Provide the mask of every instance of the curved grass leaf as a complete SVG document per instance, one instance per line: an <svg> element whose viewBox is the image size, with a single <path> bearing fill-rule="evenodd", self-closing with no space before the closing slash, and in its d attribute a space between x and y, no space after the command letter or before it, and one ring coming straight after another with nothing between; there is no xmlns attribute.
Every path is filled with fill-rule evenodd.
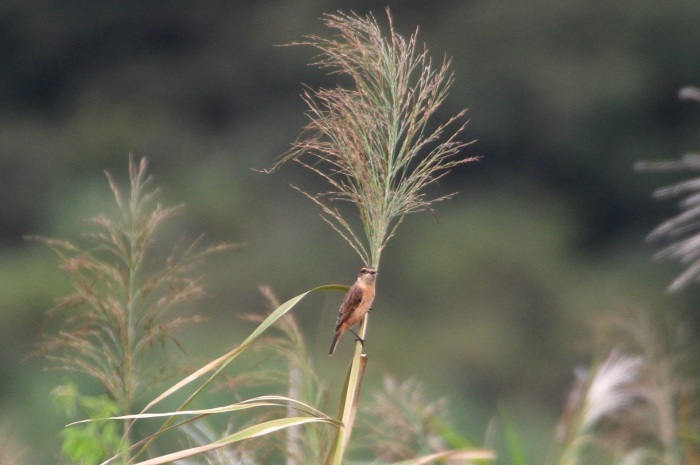
<svg viewBox="0 0 700 465"><path fill-rule="evenodd" d="M426 465L441 460L467 460L471 461L476 460L495 460L495 455L492 451L484 450L460 449L462 450L453 450L440 452L412 459L399 462L395 462L389 465Z"/></svg>
<svg viewBox="0 0 700 465"><path fill-rule="evenodd" d="M252 426L206 445L187 449L153 458L145 461L139 462L134 465L154 465L165 464L182 459L228 446L236 442L261 436L275 432L279 430L295 426L311 423L337 423L333 420L324 418L300 417L292 417L272 420Z"/></svg>
<svg viewBox="0 0 700 465"><path fill-rule="evenodd" d="M219 373L273 324L295 306L300 301L310 293L322 291L340 291L344 292L348 290L348 286L340 285L325 285L314 288L299 295L283 303L268 316L240 345L222 356L212 361L177 383L150 402L140 413L145 413L153 406L171 395L190 383L200 378L205 374L210 372L216 370L183 404L183 408L191 402Z"/></svg>
<svg viewBox="0 0 700 465"><path fill-rule="evenodd" d="M108 420L143 419L183 416L206 416L221 413L226 413L260 407L283 407L287 409L293 409L317 418L331 419L325 413L303 402L284 396L260 396L224 406L205 409L189 410L181 410L172 412L135 414L111 417L99 419L90 419L73 422L66 426L71 426L83 423Z"/></svg>

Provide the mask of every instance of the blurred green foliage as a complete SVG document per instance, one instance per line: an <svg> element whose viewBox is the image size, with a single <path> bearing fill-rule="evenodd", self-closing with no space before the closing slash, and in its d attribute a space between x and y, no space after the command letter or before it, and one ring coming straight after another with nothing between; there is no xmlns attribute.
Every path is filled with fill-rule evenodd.
<svg viewBox="0 0 700 465"><path fill-rule="evenodd" d="M478 140L466 150L484 159L455 170L439 187L442 192L461 191L455 199L437 207L438 223L429 214L409 217L385 252L368 343L371 369L424 379L436 395L449 395L460 426L479 439L498 401L507 404L514 423L524 416L544 429L559 414L574 365L589 360L592 321L620 306L643 306L653 311L672 312L698 326L696 291L670 298L662 293L675 269L651 263L652 250L642 242L647 232L676 207L650 199L652 188L667 184L668 176L633 173L635 160L670 158L700 147L700 107L676 99L679 87L700 83L700 4L695 0L542 1L475 0L439 2L389 1L397 31L409 35L417 27L434 56L451 55L457 80L443 112L469 107L466 137ZM311 193L322 188L301 169L290 165L270 176L251 170L269 167L285 151L305 124L302 84L332 86L335 79L307 65L313 53L300 47L275 47L322 31L319 15L341 9L373 13L383 21L383 7L367 1L150 3L132 2L23 2L11 0L0 5L0 367L0 426L11 424L28 463L53 463L60 446L58 431L65 418L49 406L48 393L56 383L39 358L21 362L33 350L45 311L67 290L56 259L38 243L23 241L23 235L34 234L78 240L84 227L79 220L113 208L103 169L125 182L128 153L148 157L155 184L163 189L163 204L186 203L186 215L171 227L173 237L206 233L209 241L246 242L248 247L211 261L207 272L210 297L198 311L211 317L205 335L195 330L183 345L198 356L219 355L246 334L235 314L264 308L256 287L269 283L282 299L326 282L351 283L360 264L346 245L320 219L314 206L287 186L295 183ZM298 317L320 358L327 347L339 301L316 299L299 308Z"/></svg>
<svg viewBox="0 0 700 465"><path fill-rule="evenodd" d="M96 465L111 457L119 450L121 441L121 433L116 422L106 421L97 421L83 424L68 426L59 433L63 441L61 452L74 463L81 463L85 465ZM69 418L75 419L79 409L81 415L80 419L91 419L96 420L118 415L120 411L118 405L106 395L90 396L82 395L74 382L67 381L52 390L51 394L56 404L66 412Z"/></svg>

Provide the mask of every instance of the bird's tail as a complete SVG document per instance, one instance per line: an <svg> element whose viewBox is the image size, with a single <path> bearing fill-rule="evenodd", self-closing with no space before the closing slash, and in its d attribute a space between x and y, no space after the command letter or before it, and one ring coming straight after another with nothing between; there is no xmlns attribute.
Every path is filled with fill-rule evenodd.
<svg viewBox="0 0 700 465"><path fill-rule="evenodd" d="M342 332L336 332L332 342L329 354L329 356L332 356L335 350L338 343L339 339L342 334Z"/></svg>

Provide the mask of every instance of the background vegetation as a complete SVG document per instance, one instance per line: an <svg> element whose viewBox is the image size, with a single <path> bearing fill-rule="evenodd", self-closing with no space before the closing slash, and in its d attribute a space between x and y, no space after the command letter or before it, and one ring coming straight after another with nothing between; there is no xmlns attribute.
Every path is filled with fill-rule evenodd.
<svg viewBox="0 0 700 465"><path fill-rule="evenodd" d="M672 158L700 147L700 106L677 99L678 88L700 82L700 4L696 1L559 1L478 0L465 2L390 2L396 30L408 36L417 26L435 56L451 55L456 77L441 120L468 106L466 137L478 140L465 150L484 159L458 168L436 189L437 195L460 191L452 201L438 206L439 225L429 213L408 218L398 239L385 249L368 347L372 358L369 374L389 371L401 380L414 375L426 381L430 396L448 396L458 427L480 442L499 403L506 405L514 424L527 424L526 454L539 464L573 378L573 367L591 360L593 323L623 307L640 307L685 321L692 335L700 328L697 290L670 296L663 291L679 268L651 264L652 249L644 244L644 236L675 207L651 200L651 190L677 178L670 174L637 174L632 169L634 161ZM26 234L77 239L85 227L78 220L114 210L103 170L125 183L128 153L146 156L165 205L186 203L185 214L171 223L172 241L206 232L209 243L245 242L248 246L209 260L206 283L209 295L196 309L210 321L182 334L181 343L193 357L212 358L237 343L252 327L235 316L266 307L257 286L269 283L283 299L322 283L351 283L362 264L318 216L318 211L287 184L301 185L309 193L322 188L291 163L270 176L251 169L269 168L305 125L301 83L317 86L334 82L308 66L312 50L274 47L322 31L319 15L339 8L381 14L384 6L368 2L225 2L150 4L115 2L6 2L0 6L0 338L0 442L5 451L16 450L27 463L54 463L60 445L56 435L66 420L47 395L62 375L43 371L47 362L37 358L22 361L34 349L45 312L69 288L54 256L40 243L22 240ZM320 358L331 379L338 379L351 345L340 346L337 358L324 359L337 310L337 299L318 296L295 310L312 355Z"/></svg>

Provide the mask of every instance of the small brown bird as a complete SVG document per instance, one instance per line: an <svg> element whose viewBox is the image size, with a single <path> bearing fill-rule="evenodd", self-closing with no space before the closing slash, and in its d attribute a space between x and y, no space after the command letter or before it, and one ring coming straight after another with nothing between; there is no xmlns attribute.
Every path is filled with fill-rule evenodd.
<svg viewBox="0 0 700 465"><path fill-rule="evenodd" d="M364 345L364 341L350 328L361 321L369 310L375 296L375 285L377 273L376 268L368 266L362 268L356 281L348 291L345 296L339 310L335 328L335 335L332 342L329 355L333 355L337 344L340 338L347 329L356 336L358 340Z"/></svg>

